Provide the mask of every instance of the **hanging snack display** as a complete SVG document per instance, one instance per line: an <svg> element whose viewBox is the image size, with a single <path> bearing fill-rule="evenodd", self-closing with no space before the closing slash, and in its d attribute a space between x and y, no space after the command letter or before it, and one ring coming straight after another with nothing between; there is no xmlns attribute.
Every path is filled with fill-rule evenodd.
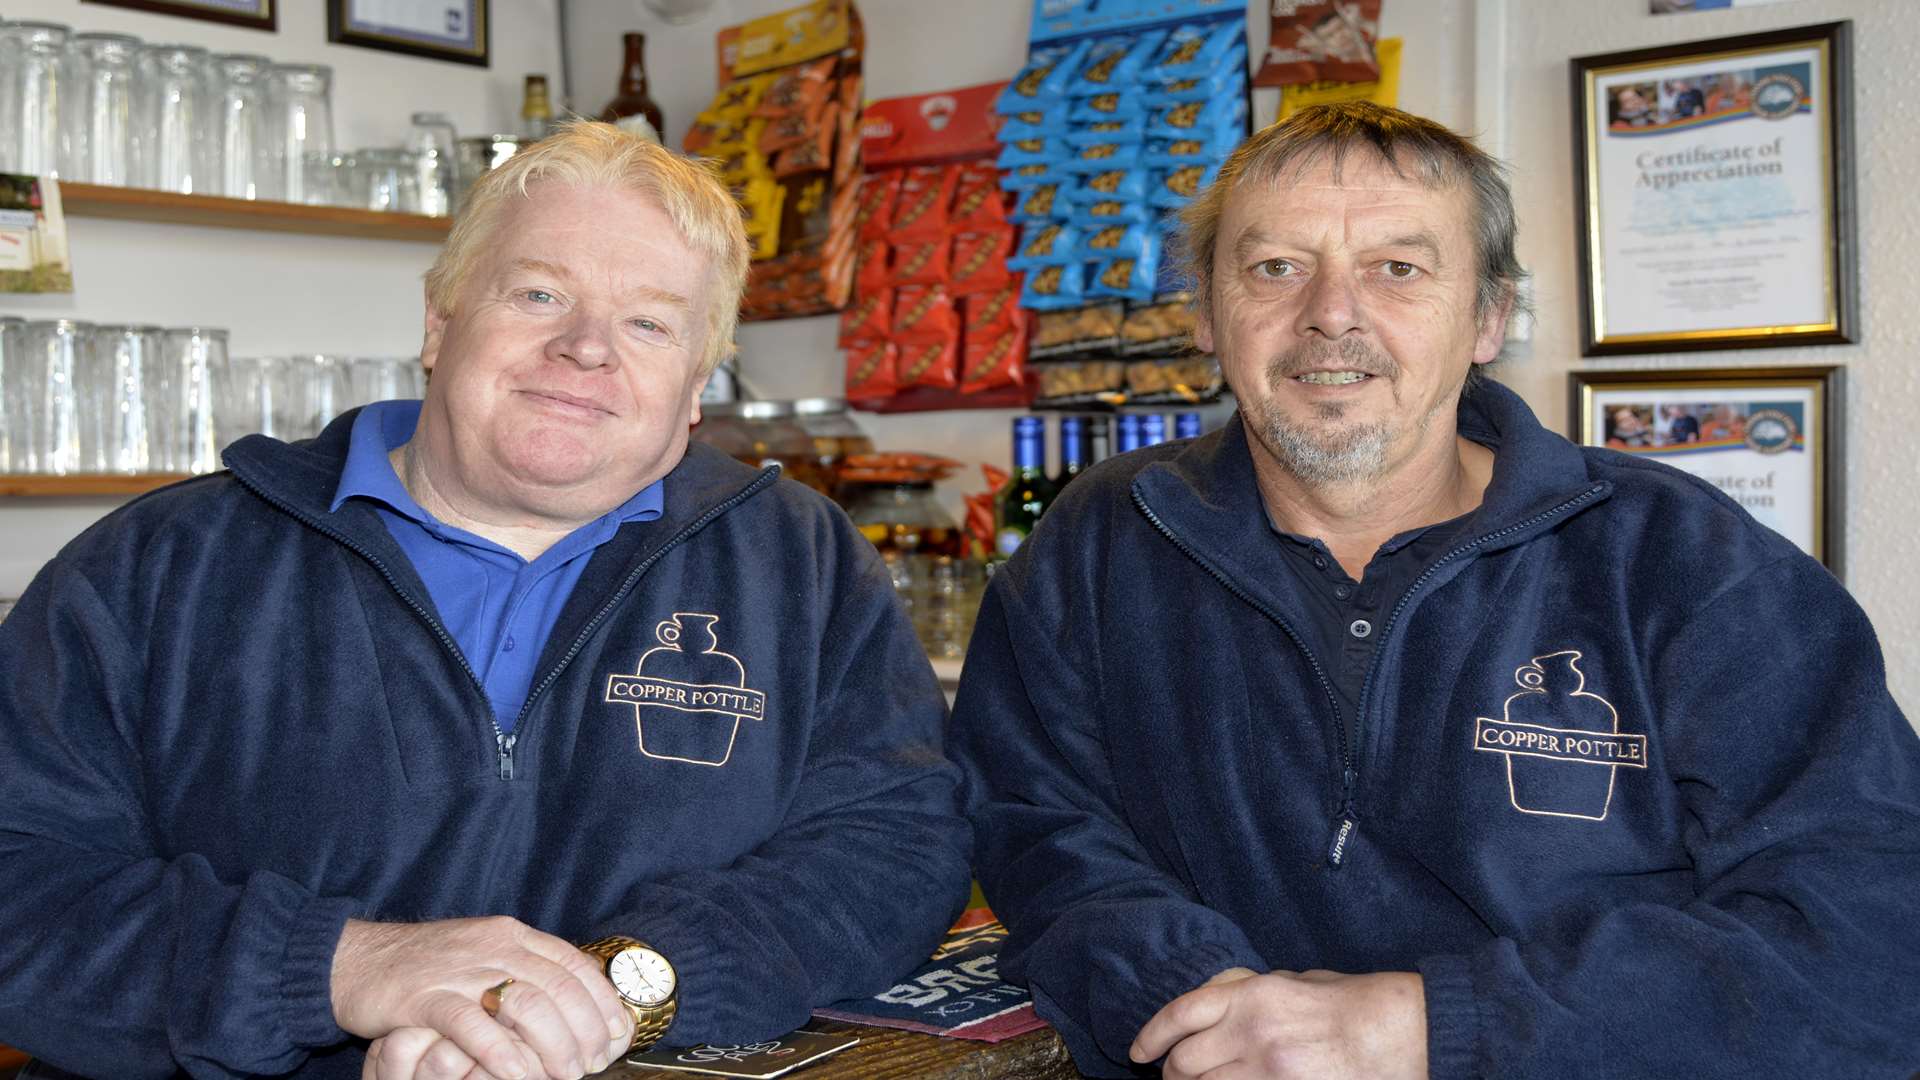
<svg viewBox="0 0 1920 1080"><path fill-rule="evenodd" d="M1287 86L1318 82L1354 83L1376 80L1382 75L1376 48L1382 0L1272 0L1269 45L1262 64L1252 83L1258 86Z"/></svg>
<svg viewBox="0 0 1920 1080"><path fill-rule="evenodd" d="M1168 258L1174 214L1211 182L1220 165L1247 133L1248 91L1244 6L1222 0L1036 0L1029 61L994 105L1002 116L1000 165L1013 201L1007 218L1021 229L1006 265L1023 276L1020 306L1035 313L1036 327L1029 354L1039 392L1035 406L1115 405L1144 401L1203 401L1218 396L1221 385L1211 358L1192 356L1192 316ZM1198 365L1214 369L1212 378L1194 377ZM1133 358L1134 379L1122 357Z"/></svg>
<svg viewBox="0 0 1920 1080"><path fill-rule="evenodd" d="M989 160L998 149L992 105L1004 83L873 103L866 108L862 126L863 158L868 169L851 199L852 227L857 237L853 297L842 315L839 342L846 353L846 397L861 408L884 411L1023 406L1031 395L1024 376L1028 322L1016 301L1022 284L1012 268L1018 254L1001 174Z"/></svg>
<svg viewBox="0 0 1920 1080"><path fill-rule="evenodd" d="M851 0L818 1L720 32L723 82L711 105L697 116L682 144L686 151L715 161L719 174L741 204L754 259L741 317L752 320L819 314L843 309L851 295L857 259L857 193L863 32Z"/></svg>

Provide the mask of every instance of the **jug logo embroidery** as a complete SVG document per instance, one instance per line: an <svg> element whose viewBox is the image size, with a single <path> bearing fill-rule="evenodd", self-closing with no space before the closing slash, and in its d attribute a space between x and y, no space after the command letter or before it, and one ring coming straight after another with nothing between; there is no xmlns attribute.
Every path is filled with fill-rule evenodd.
<svg viewBox="0 0 1920 1080"><path fill-rule="evenodd" d="M1606 819L1619 768L1646 769L1646 735L1620 732L1618 712L1604 697L1587 691L1577 649L1540 655L1514 672L1520 691L1505 699L1502 719L1475 718L1474 750L1503 755L1511 805L1522 813L1597 821Z"/></svg>
<svg viewBox="0 0 1920 1080"><path fill-rule="evenodd" d="M716 615L682 612L658 624L654 631L659 644L641 655L635 673L610 675L604 701L633 706L640 754L650 758L716 767L728 763L742 720L760 721L766 718L766 696L746 685L746 672L738 658L719 649Z"/></svg>

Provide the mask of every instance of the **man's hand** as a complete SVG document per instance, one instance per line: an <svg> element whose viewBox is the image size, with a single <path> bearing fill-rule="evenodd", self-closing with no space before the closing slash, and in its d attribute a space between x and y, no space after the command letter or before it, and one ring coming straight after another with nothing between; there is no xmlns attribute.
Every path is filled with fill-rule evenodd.
<svg viewBox="0 0 1920 1080"><path fill-rule="evenodd" d="M1423 985L1417 973L1345 975L1324 971L1259 974L1231 968L1163 1007L1139 1032L1129 1053L1133 1061L1143 1064L1164 1056L1164 1080L1255 1080L1259 1078L1425 1078L1427 1037Z"/></svg>
<svg viewBox="0 0 1920 1080"><path fill-rule="evenodd" d="M633 1020L594 961L571 944L504 916L407 924L349 921L333 956L332 1003L338 1024L352 1034L376 1040L403 1029L429 1029L453 1045L439 1048L414 1031L379 1048L388 1065L376 1065L380 1077L463 1075L444 1071L460 1066L455 1052L492 1076L513 1080L544 1075L569 1080L603 1068L624 1051L631 1037ZM515 980L503 993L497 1018L481 1009L480 994L508 979Z"/></svg>

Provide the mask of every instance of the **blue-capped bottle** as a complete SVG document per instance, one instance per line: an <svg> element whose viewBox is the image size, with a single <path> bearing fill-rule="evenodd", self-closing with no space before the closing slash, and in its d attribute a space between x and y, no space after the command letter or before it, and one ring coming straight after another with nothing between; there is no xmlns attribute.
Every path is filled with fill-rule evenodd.
<svg viewBox="0 0 1920 1080"><path fill-rule="evenodd" d="M1056 489L1060 490L1091 465L1089 431L1086 418L1079 416L1063 416L1059 423L1059 455L1060 467L1055 479Z"/></svg>
<svg viewBox="0 0 1920 1080"><path fill-rule="evenodd" d="M1011 474L999 497L996 516L995 558L1010 558L1030 533L1056 494L1056 488L1045 472L1045 420L1036 416L1024 416L1013 419L1013 466Z"/></svg>
<svg viewBox="0 0 1920 1080"><path fill-rule="evenodd" d="M1142 438L1142 417L1137 414L1121 414L1115 418L1115 431L1114 454L1125 453L1139 448L1143 445Z"/></svg>
<svg viewBox="0 0 1920 1080"><path fill-rule="evenodd" d="M1196 438L1202 434L1202 423L1200 414L1196 412L1178 413L1175 419L1175 437L1181 439Z"/></svg>
<svg viewBox="0 0 1920 1080"><path fill-rule="evenodd" d="M1147 414L1141 418L1141 446L1153 446L1168 441L1168 430L1167 417L1163 414Z"/></svg>

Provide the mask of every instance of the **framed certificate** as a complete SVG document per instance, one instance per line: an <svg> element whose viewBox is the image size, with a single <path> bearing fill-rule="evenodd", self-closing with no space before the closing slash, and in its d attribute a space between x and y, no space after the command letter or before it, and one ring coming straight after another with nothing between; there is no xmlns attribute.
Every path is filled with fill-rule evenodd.
<svg viewBox="0 0 1920 1080"><path fill-rule="evenodd" d="M484 67L489 66L489 0L326 0L329 41Z"/></svg>
<svg viewBox="0 0 1920 1080"><path fill-rule="evenodd" d="M1583 354L1590 355L1852 342L1855 338L1857 291L1849 21L1572 60Z"/></svg>
<svg viewBox="0 0 1920 1080"><path fill-rule="evenodd" d="M235 25L272 32L277 30L277 5L275 0L83 0L87 2L163 14L175 15Z"/></svg>
<svg viewBox="0 0 1920 1080"><path fill-rule="evenodd" d="M1839 577L1843 570L1843 369L1836 366L1640 371L1578 371L1570 374L1572 438L1582 445L1608 447L1625 453L1655 459L1708 480L1764 524L1788 538Z"/></svg>

